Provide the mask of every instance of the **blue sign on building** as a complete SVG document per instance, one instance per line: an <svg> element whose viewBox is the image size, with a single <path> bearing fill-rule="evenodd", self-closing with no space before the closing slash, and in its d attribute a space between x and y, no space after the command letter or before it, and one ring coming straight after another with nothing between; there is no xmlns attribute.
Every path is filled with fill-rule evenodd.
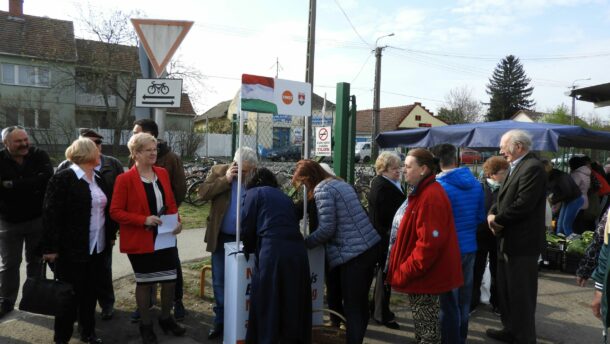
<svg viewBox="0 0 610 344"><path fill-rule="evenodd" d="M272 119L274 123L291 123L292 121L292 116L288 115L283 115L279 114L277 115L273 115L273 117Z"/></svg>
<svg viewBox="0 0 610 344"><path fill-rule="evenodd" d="M312 126L332 125L333 121L332 120L332 116L327 116L323 118L322 116L312 116ZM321 120L325 119L324 120L324 121Z"/></svg>

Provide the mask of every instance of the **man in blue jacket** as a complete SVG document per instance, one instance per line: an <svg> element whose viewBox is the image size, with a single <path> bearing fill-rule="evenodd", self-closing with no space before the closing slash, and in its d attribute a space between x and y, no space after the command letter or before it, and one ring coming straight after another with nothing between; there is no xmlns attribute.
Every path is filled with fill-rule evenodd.
<svg viewBox="0 0 610 344"><path fill-rule="evenodd" d="M465 343L467 336L469 315L472 292L474 263L477 249L476 234L478 225L485 221L484 194L481 185L473 175L468 167L458 167L457 158L457 151L455 147L449 144L442 144L433 148L433 152L439 160L442 173L437 175L437 180L443 187L450 199L460 248L464 283L462 287L450 291L441 295L440 299L441 307L441 325L442 343Z"/></svg>

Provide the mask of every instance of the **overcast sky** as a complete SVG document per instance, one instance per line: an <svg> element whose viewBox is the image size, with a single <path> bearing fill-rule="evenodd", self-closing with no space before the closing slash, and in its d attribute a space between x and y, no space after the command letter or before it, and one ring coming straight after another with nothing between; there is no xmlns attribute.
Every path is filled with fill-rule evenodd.
<svg viewBox="0 0 610 344"><path fill-rule="evenodd" d="M357 97L358 109L372 108L375 59L372 52L377 38L392 33L396 35L379 39L379 45L388 46L384 51L382 63L381 107L406 105L417 101L435 113L443 104L446 95L452 88L468 86L477 100L487 102L486 86L496 64L509 53L519 57L535 88L533 96L537 111L546 111L563 103L570 107L572 101L564 94L576 79L592 79L575 83L580 87L610 82L610 2L605 0L454 0L447 1L420 0L317 0L317 12L314 91L334 102L336 82L351 82L352 91ZM176 0L172 1L142 0L104 0L94 1L50 0L24 0L24 13L74 21L78 37L90 38L79 21L79 7L87 11L90 6L101 16L119 8L126 12L139 10L145 18L189 20L196 22L176 54L182 61L199 69L208 78L195 106L199 114L221 101L232 98L240 86L241 73L276 76L276 57L280 64L279 78L304 81L309 1L253 0ZM609 109L594 109L591 104L576 101L577 114L586 118L593 113L609 121ZM8 0L0 0L0 10L8 10Z"/></svg>

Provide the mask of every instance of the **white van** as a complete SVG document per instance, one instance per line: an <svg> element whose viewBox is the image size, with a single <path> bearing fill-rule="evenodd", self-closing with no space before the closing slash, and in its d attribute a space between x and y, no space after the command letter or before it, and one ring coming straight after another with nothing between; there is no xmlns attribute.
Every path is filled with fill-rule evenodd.
<svg viewBox="0 0 610 344"><path fill-rule="evenodd" d="M370 162L371 158L371 142L366 141L368 142L356 142L355 151L355 161L358 162L362 162L366 163Z"/></svg>

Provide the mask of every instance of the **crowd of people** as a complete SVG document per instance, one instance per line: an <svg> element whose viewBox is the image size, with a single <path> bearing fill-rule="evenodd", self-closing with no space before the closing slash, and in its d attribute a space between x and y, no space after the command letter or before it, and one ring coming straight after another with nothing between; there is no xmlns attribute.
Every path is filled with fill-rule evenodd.
<svg viewBox="0 0 610 344"><path fill-rule="evenodd" d="M468 167L460 167L456 147L448 144L410 150L403 161L395 152L382 152L377 159L366 210L353 187L335 175L328 166L309 159L297 162L292 183L297 190L304 190L305 201L294 202L279 189L274 173L260 166L255 151L246 147L237 150L232 163L213 166L199 190L199 197L211 203L205 234L206 250L211 253L214 301L214 321L207 338L221 338L224 332L225 244L236 240L238 229L244 244L244 254L254 262L246 343L311 343L312 317L310 269L307 250L319 246L325 247L326 296L333 326L346 328L346 343L363 343L370 318L395 331L401 327L389 306L393 290L407 295L412 313L416 343L466 343L470 314L481 303L481 282L487 265L491 272L490 305L501 318L502 329L487 329L486 336L507 343L536 343L535 315L540 255L544 247L550 207L556 214L557 231L567 236L582 232L581 227L597 226L596 236L577 272L577 283L584 286L589 277L597 282L592 311L606 320L608 312L602 307L608 275L608 221L607 200L610 190L604 170L583 155L570 159L571 174L564 173L531 153L532 141L526 131L510 130L499 141L500 156L491 157L483 164L483 179L477 180ZM187 330L178 321L187 314L182 301L182 271L175 237L183 230L177 210L184 196L184 174L179 157L160 139L155 121L138 120L128 143L131 168L126 171L117 159L101 153L103 136L86 128L65 152L66 160L54 171L47 153L29 145L26 129L14 125L1 131L5 149L0 152L0 318L14 309L19 287L19 269L24 243L28 277L39 276L45 260L58 279L72 284L76 301L56 312L53 342L68 343L76 320L82 342L103 343L95 331L95 311L98 301L104 321L113 318L112 249L118 238L120 251L127 255L134 271L136 308L131 318L138 322L143 343L157 343L150 307L160 301L159 328L180 337ZM308 233L301 233L299 222L304 216L303 202L307 202ZM172 217L176 223L169 229L163 223ZM162 299L156 300L157 286ZM236 220L241 205L240 224Z"/></svg>
<svg viewBox="0 0 610 344"><path fill-rule="evenodd" d="M134 134L128 142L132 167L125 172L123 165L114 157L102 154L103 136L91 129L81 129L78 137L65 151L65 159L55 171L46 152L30 145L28 134L22 126L11 126L2 130L2 141L5 147L0 154L0 319L14 310L20 283L19 271L24 244L27 264L27 277L38 277L48 264L57 280L69 283L74 290L74 299L60 306L55 312L53 343L68 343L73 333L76 320L81 341L85 343L104 343L95 330L95 311L97 302L101 309L101 320L113 319L115 298L112 282L112 250L118 238L121 253L127 253L133 269L136 281L135 299L138 307L131 318L140 322L140 332L144 343L157 343L149 310L157 283L161 285L161 315L158 321L161 330L179 336L185 334L185 328L176 322L186 314L182 300L182 277L175 237L182 229L177 212L185 191L184 172L180 158L168 148L164 141L156 139L158 128L154 121L145 119L134 122ZM158 229L162 224L161 215L175 215L177 225L170 229L170 239L158 240L165 234Z"/></svg>

